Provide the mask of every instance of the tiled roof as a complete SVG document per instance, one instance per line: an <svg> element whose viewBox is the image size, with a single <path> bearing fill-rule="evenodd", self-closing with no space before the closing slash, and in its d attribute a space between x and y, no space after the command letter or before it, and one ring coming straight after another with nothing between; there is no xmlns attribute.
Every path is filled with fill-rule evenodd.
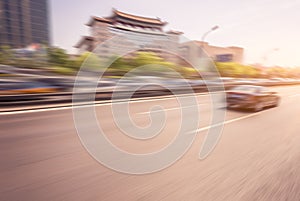
<svg viewBox="0 0 300 201"><path fill-rule="evenodd" d="M184 32L171 30L166 33L170 34L174 34L179 35L184 34L182 33Z"/></svg>
<svg viewBox="0 0 300 201"><path fill-rule="evenodd" d="M167 22L164 22L157 18L144 17L130 14L119 11L115 9L113 9L113 15L110 17L102 17L92 16L90 20L86 25L88 26L92 26L95 21L98 21L106 23L114 23L115 19L113 18L118 17L122 17L127 19L132 20L139 22L151 24L156 25L162 25L162 26L167 24Z"/></svg>
<svg viewBox="0 0 300 201"><path fill-rule="evenodd" d="M89 36L82 36L82 37L78 43L73 47L78 48L86 41L92 41L95 39L93 37Z"/></svg>
<svg viewBox="0 0 300 201"><path fill-rule="evenodd" d="M90 20L86 25L88 26L92 26L95 21L98 21L106 23L111 23L112 21L111 20L107 18L103 18L95 16L92 16Z"/></svg>
<svg viewBox="0 0 300 201"><path fill-rule="evenodd" d="M167 22L163 22L158 18L153 18L138 16L122 12L115 9L114 8L113 12L116 16L120 16L125 18L134 20L148 23L161 25L165 25L166 23Z"/></svg>
<svg viewBox="0 0 300 201"><path fill-rule="evenodd" d="M110 19L104 18L93 16L93 18L97 21L107 22L108 23L112 21Z"/></svg>

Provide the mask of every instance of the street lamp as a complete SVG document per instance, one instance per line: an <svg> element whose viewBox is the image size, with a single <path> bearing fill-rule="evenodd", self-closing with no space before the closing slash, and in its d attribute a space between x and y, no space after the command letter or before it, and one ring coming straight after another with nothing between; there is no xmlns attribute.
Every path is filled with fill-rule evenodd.
<svg viewBox="0 0 300 201"><path fill-rule="evenodd" d="M204 51L204 43L205 39L209 33L210 33L218 29L220 27L216 25L216 26L213 27L208 31L203 34L201 38L201 48L202 54ZM202 55L204 55L203 53Z"/></svg>
<svg viewBox="0 0 300 201"><path fill-rule="evenodd" d="M201 38L200 53L200 66L206 66L205 64L206 60L205 62L206 59L203 57L205 57L204 54L205 56L204 49L204 43L205 39L209 33L210 33L218 29L220 27L216 25L216 26L213 27L208 31L203 34Z"/></svg>
<svg viewBox="0 0 300 201"><path fill-rule="evenodd" d="M213 27L208 31L202 35L201 41L204 42L205 39L207 35L213 31L217 30L217 29L220 27L216 25L216 26Z"/></svg>

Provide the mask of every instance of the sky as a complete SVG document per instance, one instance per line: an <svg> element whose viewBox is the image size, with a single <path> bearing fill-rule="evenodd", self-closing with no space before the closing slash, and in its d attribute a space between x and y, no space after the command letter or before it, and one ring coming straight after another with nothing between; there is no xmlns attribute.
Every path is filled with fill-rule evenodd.
<svg viewBox="0 0 300 201"><path fill-rule="evenodd" d="M299 53L300 43L300 0L232 0L189 0L185 1L179 0L111 0L107 1L101 0L49 0L51 40L53 45L66 49L70 53L77 53L76 49L72 47L80 40L82 35L89 35L89 27L85 25L93 15L101 17L111 16L112 7L124 12L147 17L158 17L163 21L169 22L164 30L176 30L184 32L184 36L191 40L201 40L202 35L216 25L220 28L211 33L206 37L205 41L211 45L220 46L238 46L244 48L244 64L250 64L259 63L269 66L276 65L286 67L296 67L300 66L300 57Z"/></svg>

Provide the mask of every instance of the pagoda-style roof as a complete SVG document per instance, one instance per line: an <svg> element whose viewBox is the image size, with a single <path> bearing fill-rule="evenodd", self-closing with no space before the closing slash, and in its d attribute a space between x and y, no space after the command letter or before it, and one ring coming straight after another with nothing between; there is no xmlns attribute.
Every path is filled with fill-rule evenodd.
<svg viewBox="0 0 300 201"><path fill-rule="evenodd" d="M167 31L166 33L168 34L181 35L184 33L180 31L169 30L171 31Z"/></svg>
<svg viewBox="0 0 300 201"><path fill-rule="evenodd" d="M96 21L107 23L112 23L112 20L107 18L98 17L96 16L92 16L90 20L86 25L89 26L93 26L93 23Z"/></svg>
<svg viewBox="0 0 300 201"><path fill-rule="evenodd" d="M113 15L109 18L113 19L118 17L122 17L128 19L128 20L132 20L145 23L160 25L166 25L167 23L162 21L158 18L156 18L144 17L130 14L119 11L115 9L113 9Z"/></svg>
<svg viewBox="0 0 300 201"><path fill-rule="evenodd" d="M90 20L86 25L91 26L93 26L94 22L97 21L106 23L113 24L121 19L124 19L130 22L132 22L132 24L138 23L139 24L145 24L151 26L163 26L167 24L167 22L164 22L157 18L144 17L130 14L119 11L115 9L113 9L113 14L109 17L100 17L92 16Z"/></svg>
<svg viewBox="0 0 300 201"><path fill-rule="evenodd" d="M94 38L90 36L82 36L79 42L73 47L78 48L79 48L85 43L88 41L94 41Z"/></svg>

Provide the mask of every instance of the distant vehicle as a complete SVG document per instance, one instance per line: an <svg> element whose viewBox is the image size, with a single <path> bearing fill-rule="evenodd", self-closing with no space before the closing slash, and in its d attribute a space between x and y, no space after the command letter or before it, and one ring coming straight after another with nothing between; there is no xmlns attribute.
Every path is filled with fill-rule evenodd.
<svg viewBox="0 0 300 201"><path fill-rule="evenodd" d="M1 85L0 88L0 93L1 95L18 94L25 94L44 93L48 93L61 91L61 88L59 87L44 83L38 82L21 82L17 83L13 83L6 85Z"/></svg>
<svg viewBox="0 0 300 201"><path fill-rule="evenodd" d="M189 85L192 87L202 86L206 86L205 80L204 80L198 79L200 80L188 80Z"/></svg>
<svg viewBox="0 0 300 201"><path fill-rule="evenodd" d="M224 86L225 84L225 82L221 79L207 79L206 81L205 79L205 84L208 86Z"/></svg>
<svg viewBox="0 0 300 201"><path fill-rule="evenodd" d="M246 85L241 85L233 88L229 91L227 93L227 107L230 108L237 108L250 109L256 112L260 111L267 107L275 107L279 105L280 99L279 94L278 96L277 92L271 91L265 87L260 86Z"/></svg>
<svg viewBox="0 0 300 201"><path fill-rule="evenodd" d="M234 82L238 79L235 78L229 77L220 77L219 79L224 83L229 83Z"/></svg>
<svg viewBox="0 0 300 201"><path fill-rule="evenodd" d="M234 84L239 85L254 85L258 83L259 82L253 79L236 79L234 82Z"/></svg>

